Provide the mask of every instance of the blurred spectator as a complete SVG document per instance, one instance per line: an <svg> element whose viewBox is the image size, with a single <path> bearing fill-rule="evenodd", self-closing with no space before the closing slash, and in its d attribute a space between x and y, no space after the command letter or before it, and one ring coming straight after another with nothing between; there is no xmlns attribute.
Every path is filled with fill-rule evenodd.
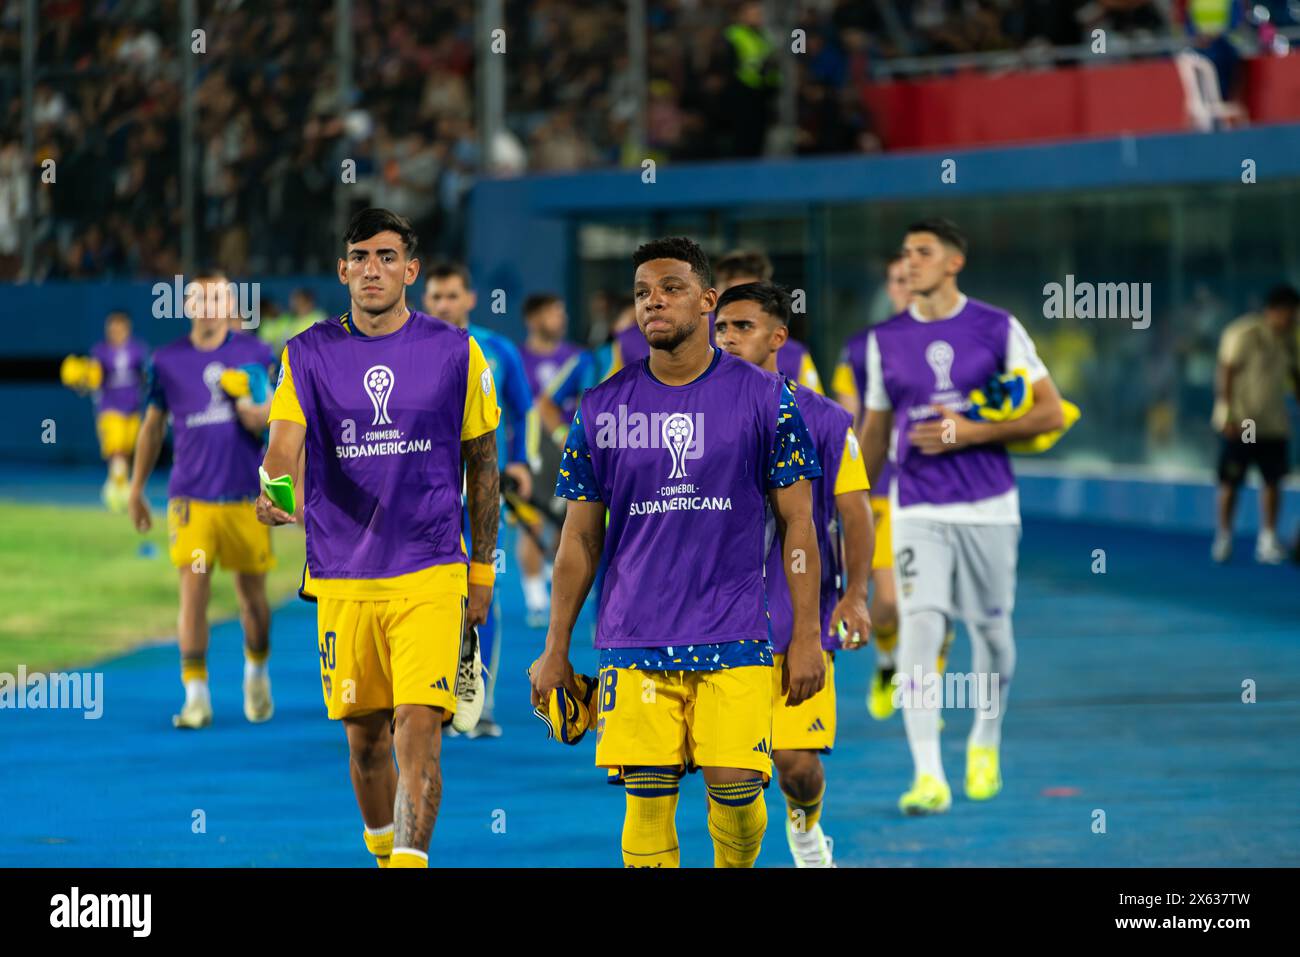
<svg viewBox="0 0 1300 957"><path fill-rule="evenodd" d="M1300 369L1297 364L1295 328L1300 292L1285 284L1270 291L1262 311L1240 317L1225 329L1220 343L1218 384L1212 424L1222 435L1219 461L1218 526L1211 554L1216 561L1225 562L1230 554L1238 489L1252 464L1259 470L1263 485L1260 494L1260 529L1256 545L1256 560L1276 564L1286 559L1276 533L1280 506L1280 482L1290 468L1290 426L1286 404L1288 394L1300 395Z"/></svg>
<svg viewBox="0 0 1300 957"><path fill-rule="evenodd" d="M1222 98L1227 100L1234 99L1240 54L1232 40L1232 33L1244 22L1243 0L1177 0L1177 19L1197 51L1211 61L1214 66Z"/></svg>
<svg viewBox="0 0 1300 957"><path fill-rule="evenodd" d="M625 6L560 0L503 0L508 57L504 124L482 157L475 120L475 4L353 0L354 92L347 103L338 100L332 0L265 0L258 4L222 1L199 5L207 50L197 61L197 257L235 272L303 273L331 268L337 250L330 234L338 189L353 208L367 202L401 209L414 222L426 249L453 259L463 255L466 197L483 165L494 175L620 165L636 168L648 154L674 161L760 156L776 121L780 44L758 0L646 0L647 97L644 127L636 123L636 82L630 69ZM0 271L14 270L21 203L34 203L39 275L151 277L176 270L181 222L181 66L179 5L148 0L43 0L39 17L35 106L37 160L56 160L60 186L23 197L12 144L21 141L21 102L13 72L0 69L0 152L9 158L0 172ZM880 62L890 57L1003 50L1030 44L1077 44L1095 27L1121 32L1164 31L1163 0L791 0L781 18L806 30L807 48L795 61L796 112L793 144L800 155L872 151L881 145L860 93ZM1216 0L1184 0L1176 20L1229 72L1232 53L1225 37L1239 16L1231 0L1226 28ZM0 2L0 64L20 62L18 4ZM1278 24L1290 23L1286 0L1251 4ZM345 159L356 163L356 182L344 185L339 173Z"/></svg>
<svg viewBox="0 0 1300 957"><path fill-rule="evenodd" d="M735 21L724 32L724 59L727 79L723 94L723 113L727 123L725 131L730 146L729 155L740 157L758 156L762 152L775 94L780 84L780 74L772 41L764 29L763 4L754 0L748 0L740 8Z"/></svg>

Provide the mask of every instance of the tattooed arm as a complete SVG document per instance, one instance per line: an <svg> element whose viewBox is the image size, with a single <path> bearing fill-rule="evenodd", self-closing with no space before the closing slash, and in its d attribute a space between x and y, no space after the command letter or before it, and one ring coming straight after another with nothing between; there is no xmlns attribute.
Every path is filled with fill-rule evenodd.
<svg viewBox="0 0 1300 957"><path fill-rule="evenodd" d="M471 535L470 548L470 561L489 565L493 564L497 538L500 506L498 461L495 430L461 443L461 452L466 472L467 505L469 510ZM470 584L469 590L468 625L480 625L485 622L492 595L492 586Z"/></svg>

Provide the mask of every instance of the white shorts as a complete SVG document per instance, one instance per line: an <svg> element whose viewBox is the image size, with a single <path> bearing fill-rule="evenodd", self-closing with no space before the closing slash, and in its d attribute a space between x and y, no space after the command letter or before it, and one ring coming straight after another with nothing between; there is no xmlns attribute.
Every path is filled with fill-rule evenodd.
<svg viewBox="0 0 1300 957"><path fill-rule="evenodd" d="M959 618L972 624L1010 618L1014 605L1020 525L982 525L947 523L924 519L899 520L895 515L893 527L894 574L899 615L921 611L938 611L950 619Z"/></svg>

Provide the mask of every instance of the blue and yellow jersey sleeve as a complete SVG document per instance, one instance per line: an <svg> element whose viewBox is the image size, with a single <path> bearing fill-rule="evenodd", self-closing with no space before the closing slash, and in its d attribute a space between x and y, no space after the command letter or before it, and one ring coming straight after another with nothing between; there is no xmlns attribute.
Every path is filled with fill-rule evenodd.
<svg viewBox="0 0 1300 957"><path fill-rule="evenodd" d="M600 501L591 455L579 409L575 416L566 441L557 475L555 495L560 498L577 501Z"/></svg>
<svg viewBox="0 0 1300 957"><path fill-rule="evenodd" d="M297 395L289 362L287 346L281 355L280 378L272 398L268 421L284 420L294 422L305 427L307 423Z"/></svg>
<svg viewBox="0 0 1300 957"><path fill-rule="evenodd" d="M857 439L851 427L846 432L843 451L841 455L833 494L837 496L843 494L860 491L870 491L870 484L865 468L865 462Z"/></svg>
<svg viewBox="0 0 1300 957"><path fill-rule="evenodd" d="M767 485L769 489L786 487L800 480L817 478L823 474L810 433L788 386L783 384L778 411L778 418L774 444L768 458Z"/></svg>
<svg viewBox="0 0 1300 957"><path fill-rule="evenodd" d="M591 362L591 352L585 351L571 356L560 368L543 390L542 394L561 408L565 403L580 396L584 387L586 372Z"/></svg>
<svg viewBox="0 0 1300 957"><path fill-rule="evenodd" d="M498 428L501 417L501 409L498 402L496 386L491 370L481 349L474 337L469 336L469 363L466 396L464 406L461 440L466 441L479 437Z"/></svg>
<svg viewBox="0 0 1300 957"><path fill-rule="evenodd" d="M498 452L501 463L527 462L527 417L532 408L532 395L523 361L516 347L506 338L488 329L470 324L471 335L477 338L494 376L500 410L499 428L504 434L498 439Z"/></svg>
<svg viewBox="0 0 1300 957"><path fill-rule="evenodd" d="M168 406L163 388L155 366L155 361L151 359L147 364L144 371L145 375L145 407L156 406L165 414L168 410Z"/></svg>
<svg viewBox="0 0 1300 957"><path fill-rule="evenodd" d="M810 354L805 353L801 358L798 381L800 385L804 386L819 394L825 395L821 379Z"/></svg>

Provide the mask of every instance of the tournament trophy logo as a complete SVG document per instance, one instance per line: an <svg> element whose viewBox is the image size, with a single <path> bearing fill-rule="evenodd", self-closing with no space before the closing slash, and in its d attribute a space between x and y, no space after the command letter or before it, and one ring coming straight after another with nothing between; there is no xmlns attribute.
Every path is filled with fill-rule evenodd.
<svg viewBox="0 0 1300 957"><path fill-rule="evenodd" d="M944 391L953 389L953 383L950 375L955 355L953 348L950 344L942 340L937 340L928 345L925 351L925 358L935 377L935 391Z"/></svg>
<svg viewBox="0 0 1300 957"><path fill-rule="evenodd" d="M686 478L686 474L684 466L685 454L693 442L695 426L692 416L682 413L674 413L663 420L661 429L664 446L668 449L672 459L672 469L669 475L670 479Z"/></svg>
<svg viewBox="0 0 1300 957"><path fill-rule="evenodd" d="M393 389L395 377L391 369L383 365L376 365L365 371L363 378L363 387L374 408L374 417L371 424L375 426L393 423L386 408Z"/></svg>
<svg viewBox="0 0 1300 957"><path fill-rule="evenodd" d="M220 384L221 377L226 367L220 362L215 361L207 364L204 368L202 374L203 381L210 393L209 408L225 404L225 394Z"/></svg>

